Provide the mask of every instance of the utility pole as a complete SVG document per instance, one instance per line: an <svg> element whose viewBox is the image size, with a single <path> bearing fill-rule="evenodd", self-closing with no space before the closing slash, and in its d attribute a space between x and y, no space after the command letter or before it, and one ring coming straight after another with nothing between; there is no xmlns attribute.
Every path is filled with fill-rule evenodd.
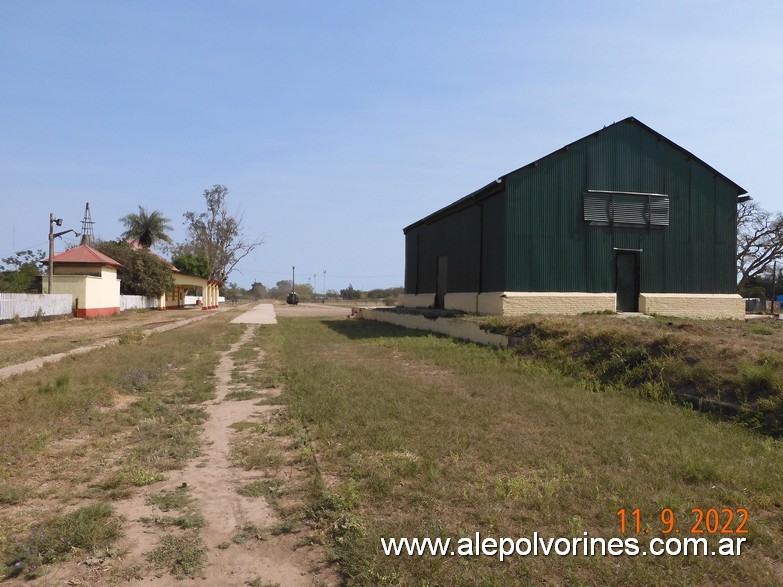
<svg viewBox="0 0 783 587"><path fill-rule="evenodd" d="M50 212L49 227L49 249L48 272L48 288L47 293L52 294L53 276L54 239L70 232L74 232L76 237L82 236L79 233L72 229L54 233L54 226L62 226L63 218L55 218L54 212Z"/></svg>

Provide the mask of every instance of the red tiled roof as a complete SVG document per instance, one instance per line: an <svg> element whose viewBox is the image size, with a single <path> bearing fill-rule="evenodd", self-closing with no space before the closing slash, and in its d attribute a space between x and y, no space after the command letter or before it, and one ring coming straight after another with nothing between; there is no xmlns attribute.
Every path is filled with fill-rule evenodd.
<svg viewBox="0 0 783 587"><path fill-rule="evenodd" d="M52 262L57 263L95 264L104 265L108 265L116 267L123 267L120 263L96 250L87 245L80 245L59 254L54 255ZM48 258L42 262L48 262Z"/></svg>

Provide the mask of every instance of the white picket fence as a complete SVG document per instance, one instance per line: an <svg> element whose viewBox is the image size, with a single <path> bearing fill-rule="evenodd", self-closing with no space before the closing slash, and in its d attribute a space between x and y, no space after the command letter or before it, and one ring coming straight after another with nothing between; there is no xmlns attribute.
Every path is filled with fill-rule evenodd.
<svg viewBox="0 0 783 587"><path fill-rule="evenodd" d="M17 319L27 319L37 317L48 317L73 314L73 296L69 294L30 294L0 293L0 323L8 322Z"/></svg>
<svg viewBox="0 0 783 587"><path fill-rule="evenodd" d="M120 295L120 311L124 311L132 309L151 309L158 308L159 301L155 298L151 298L137 295Z"/></svg>

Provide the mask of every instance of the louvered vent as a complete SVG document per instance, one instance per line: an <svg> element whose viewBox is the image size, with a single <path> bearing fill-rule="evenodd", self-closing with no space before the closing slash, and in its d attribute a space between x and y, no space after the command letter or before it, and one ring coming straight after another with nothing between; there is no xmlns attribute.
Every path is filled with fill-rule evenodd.
<svg viewBox="0 0 783 587"><path fill-rule="evenodd" d="M584 196L584 219L593 225L669 226L669 196L661 194L597 191L590 190Z"/></svg>

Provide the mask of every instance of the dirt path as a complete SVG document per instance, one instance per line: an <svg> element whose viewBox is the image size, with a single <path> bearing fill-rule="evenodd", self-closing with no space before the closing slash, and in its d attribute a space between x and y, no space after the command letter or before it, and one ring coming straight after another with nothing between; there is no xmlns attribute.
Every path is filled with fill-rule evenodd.
<svg viewBox="0 0 783 587"><path fill-rule="evenodd" d="M202 456L165 482L150 486L145 494L117 504L117 511L127 519L125 541L130 549L122 566L139 569L137 578L126 585L181 585L182 581L165 572L153 577L141 569L146 565L145 558L158 542L161 534L142 521L161 514L148 504L145 495L176 492L180 488L187 488L196 508L205 519L200 534L207 553L207 565L200 577L187 583L195 585L237 587L251 584L293 586L339 584L339 579L334 570L324 565L325 553L317 547L297 544L301 537L294 533L273 534L272 530L282 522L264 497L244 497L236 491L242 485L265 478L265 472L243 470L233 465L231 459L231 441L236 432L230 425L240 422L265 422L281 407L274 405L258 405L259 398L241 401L225 399L231 388L231 376L234 366L231 354L251 340L256 327L248 325L238 342L224 352L216 371L216 399L207 404L208 419L203 430L204 449ZM253 529L250 539L236 539L248 528ZM275 395L276 390L269 389L261 391L264 396ZM293 474L284 470L283 476Z"/></svg>

